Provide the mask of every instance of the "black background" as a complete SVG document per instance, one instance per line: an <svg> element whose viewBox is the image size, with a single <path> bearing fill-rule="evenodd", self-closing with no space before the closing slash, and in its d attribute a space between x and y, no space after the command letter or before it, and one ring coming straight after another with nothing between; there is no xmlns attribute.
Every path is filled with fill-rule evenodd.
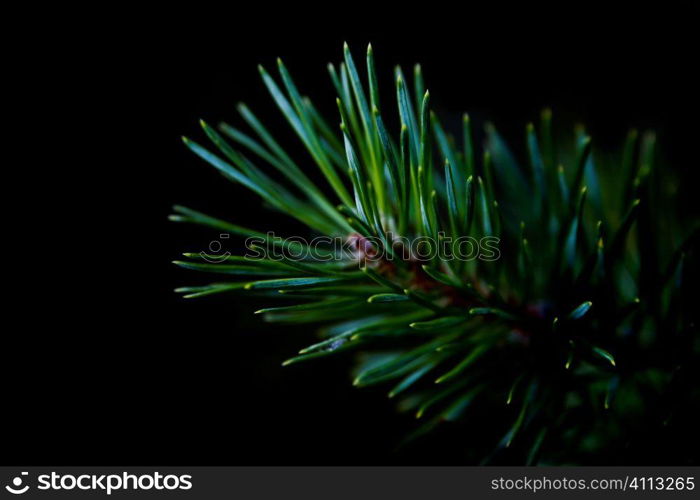
<svg viewBox="0 0 700 500"><path fill-rule="evenodd" d="M256 197L227 182L184 148L179 136L202 137L197 120L241 122L234 108L239 100L248 103L299 157L304 157L259 79L257 63L272 69L280 55L302 89L327 116L335 119L334 94L324 65L340 60L345 39L360 60L369 41L374 45L384 102L393 102L391 70L399 62L407 73L414 62L421 62L435 107L449 117L468 110L477 120L492 119L513 143L522 138L524 126L547 105L566 123L585 122L598 148L609 149L620 143L631 126L658 130L662 153L669 165L690 181L697 166L698 108L698 9L689 2L659 6L581 4L576 8L491 6L433 2L423 5L394 4L384 14L374 5L346 4L281 8L270 3L246 12L236 5L191 7L177 13L133 11L96 16L84 34L71 41L69 51L87 52L75 70L65 68L60 78L76 77L77 100L88 106L78 131L97 135L94 149L77 150L66 143L59 149L66 185L60 187L62 206L45 213L41 220L53 229L69 219L72 228L60 229L49 244L70 251L69 259L29 289L34 307L3 341L7 434L2 443L3 459L13 463L84 463L272 465L370 464L458 464L468 443L436 443L396 452L393 448L415 424L412 416L398 415L382 391L353 389L349 380L350 360L341 359L282 368L279 363L313 340L313 330L263 325L252 314L257 304L230 296L183 302L171 289L202 281L200 277L169 264L183 251L203 251L218 234L167 222L170 207L176 202L245 225L290 232L299 228L262 209ZM691 213L698 214L691 182L679 193Z"/></svg>

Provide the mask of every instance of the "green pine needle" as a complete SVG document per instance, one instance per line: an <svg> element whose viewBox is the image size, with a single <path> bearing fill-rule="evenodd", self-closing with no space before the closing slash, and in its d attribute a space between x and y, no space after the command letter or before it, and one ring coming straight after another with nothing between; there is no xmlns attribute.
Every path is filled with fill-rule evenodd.
<svg viewBox="0 0 700 500"><path fill-rule="evenodd" d="M294 159L246 104L237 106L248 131L237 125L201 123L201 135L210 145L183 138L185 146L231 181L257 194L267 206L308 226L307 241L317 234L335 238L351 247L348 254L328 245L318 250L297 239L285 240L177 205L169 220L200 225L257 242L247 247L264 257L187 253L173 264L189 271L235 275L238 280L176 289L186 298L250 292L271 301L280 296L296 303L257 310L268 321L322 324L322 339L284 362L285 366L345 352L375 353L357 366L355 386L392 383L389 395L420 418L428 412L436 415L416 436L482 408L499 422L509 415L512 422L491 436L496 456L510 446L524 464L584 461L591 443L614 450L624 445L612 439L615 430L645 417L656 401L648 395L663 393L674 378L657 374L672 365L663 352L685 352L674 371L698 363L696 308L681 307L681 289L689 283L687 263L699 240L669 208L670 182L661 175L654 133L630 132L617 154L601 154L581 126L572 134L545 108L538 121L526 125L521 159L491 123L485 124L483 149L477 141L478 125L465 113L459 130L450 130L433 110L420 65L414 67L412 83L397 66L393 95L381 95L372 46L367 47L365 64L358 64L345 43L342 63L327 66L336 95L337 116L324 116L295 83L288 68L278 59L276 76L259 66L263 83L307 154ZM310 165L317 167L321 182L315 185ZM596 422L576 420L586 414ZM471 427L466 432L491 432Z"/></svg>

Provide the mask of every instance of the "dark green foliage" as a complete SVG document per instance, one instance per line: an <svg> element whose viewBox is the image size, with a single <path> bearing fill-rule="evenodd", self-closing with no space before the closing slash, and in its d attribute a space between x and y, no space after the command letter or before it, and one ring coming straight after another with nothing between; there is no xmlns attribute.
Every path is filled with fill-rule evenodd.
<svg viewBox="0 0 700 500"><path fill-rule="evenodd" d="M229 179L257 193L267 205L304 223L312 232L351 239L357 251L330 262L320 258L264 260L233 256L220 263L204 263L200 254L185 254L181 267L231 276L235 280L176 290L189 297L250 290L265 298L297 298L296 305L257 310L268 321L319 323L322 341L304 349L284 364L355 352L374 353L360 357L354 382L358 387L385 383L390 396L425 424L418 436L444 422L465 420L476 405L511 421L492 436L493 451L485 454L487 461L512 446L522 463L573 463L627 444L626 426L653 430L673 424L675 417L697 402L698 390L687 385L699 362L696 307L688 307L689 258L696 254L697 228L682 227L670 201L673 185L658 167L655 134L631 132L618 155L600 153L581 127L569 137L555 126L550 111L545 109L537 126L529 123L524 132L525 158L517 158L492 124L486 124L483 150L474 141L471 122L466 114L458 142L431 112L419 66L412 87L397 67L395 100L379 95L371 46L367 53L366 77L345 46L343 64L328 67L338 96L340 128L333 128L300 92L280 60L278 80L261 67L259 71L272 97L310 155L294 161L246 105L238 108L253 135L222 123L218 132L202 121L204 132L214 145L209 151L188 138L185 144ZM500 254L496 260L403 257L395 237L430 237L438 244L447 238L496 236ZM182 207L175 207L174 221L196 223L243 236L255 236L283 250L305 250L304 243L272 241L265 234L225 222ZM298 165L315 162L327 184L316 187ZM390 130L386 117L398 111L400 130ZM272 169L285 176L284 185L270 176ZM379 251L385 258L371 259Z"/></svg>

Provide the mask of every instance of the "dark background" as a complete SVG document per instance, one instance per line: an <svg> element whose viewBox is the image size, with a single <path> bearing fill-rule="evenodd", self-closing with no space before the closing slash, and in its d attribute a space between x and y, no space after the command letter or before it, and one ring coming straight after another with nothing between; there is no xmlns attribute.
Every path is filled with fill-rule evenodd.
<svg viewBox="0 0 700 500"><path fill-rule="evenodd" d="M313 340L313 329L264 325L251 315L257 304L230 295L185 302L171 291L177 287L207 280L169 264L183 251L204 251L217 233L167 222L171 204L178 203L245 225L289 232L298 229L277 214L266 213L252 194L227 182L182 146L179 136L203 137L196 121L240 123L234 104L245 100L294 153L304 157L264 88L256 69L258 62L273 70L276 56L281 56L300 87L328 117L335 118L334 94L325 65L340 60L345 39L360 60L369 41L375 49L384 102L393 102L391 70L399 62L408 74L414 62L421 62L435 108L449 118L467 110L477 120L492 119L512 144L522 139L524 126L546 105L565 123L584 122L600 150L618 146L630 127L657 129L664 159L679 175L691 180L697 166L698 108L698 9L689 2L657 6L580 4L577 8L482 6L466 3L395 4L384 14L375 5L346 4L282 8L269 4L248 12L237 6L191 8L177 14L139 11L101 15L71 47L92 51L80 66L91 77L76 84L80 100L98 116L83 119L80 131L100 136L94 151L79 151L64 145L70 186L61 195L65 208L44 214L49 224L76 219L79 236L54 240L70 249L71 259L43 280L51 285L25 320L21 333L3 339L4 360L0 369L6 384L8 434L2 444L4 461L29 463L292 465L313 464L456 464L464 457L460 445L440 436L431 444L394 451L401 438L416 425L412 416L397 414L384 392L351 387L348 358L282 368L279 363ZM691 182L680 194L690 212L698 214ZM73 161L90 169L72 172Z"/></svg>

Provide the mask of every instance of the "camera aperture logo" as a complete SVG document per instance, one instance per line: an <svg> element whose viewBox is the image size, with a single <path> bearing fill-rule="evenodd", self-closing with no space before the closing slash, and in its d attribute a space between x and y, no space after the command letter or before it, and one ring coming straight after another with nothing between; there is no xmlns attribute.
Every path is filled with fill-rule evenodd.
<svg viewBox="0 0 700 500"><path fill-rule="evenodd" d="M13 478L10 485L6 485L5 487L7 491L13 494L18 495L22 494L28 491L29 485L23 485L23 477L28 475L28 472L24 471L20 475Z"/></svg>
<svg viewBox="0 0 700 500"><path fill-rule="evenodd" d="M101 491L109 495L118 490L133 491L162 490L162 491L187 490L192 489L192 476L188 474L179 475L171 474L164 475L159 472L155 472L151 474L133 474L126 472L115 474L80 474L58 473L54 471L49 474L41 474L37 476L37 482L35 489L42 491L66 491L77 490L97 492ZM27 478L29 472L21 472L21 475L13 478L10 484L5 486L6 490L15 495L25 494L30 488Z"/></svg>

